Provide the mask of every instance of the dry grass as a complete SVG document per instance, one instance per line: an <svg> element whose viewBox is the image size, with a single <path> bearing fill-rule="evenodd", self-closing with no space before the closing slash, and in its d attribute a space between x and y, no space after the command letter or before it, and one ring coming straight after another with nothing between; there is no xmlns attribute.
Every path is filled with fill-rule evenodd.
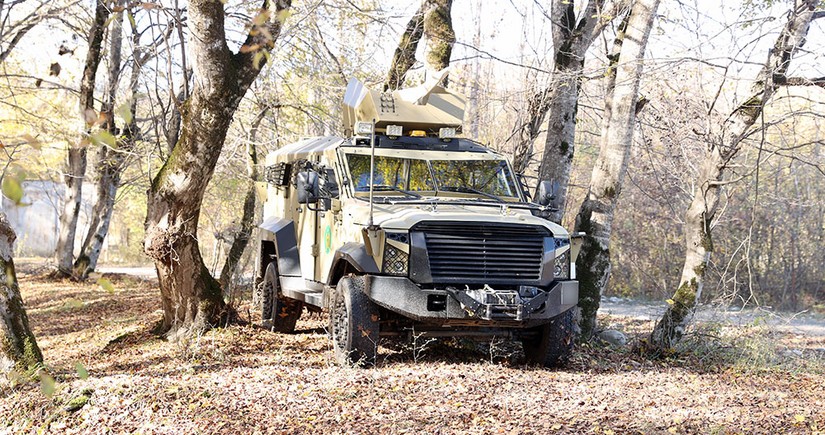
<svg viewBox="0 0 825 435"><path fill-rule="evenodd" d="M317 316L299 321L297 334L276 334L251 326L232 326L174 343L152 335L151 328L160 317L156 283L113 276L113 294L93 283L51 282L21 273L21 285L32 325L57 383L54 395L44 396L39 382L0 385L0 432L115 433L577 433L813 433L825 429L825 376L822 371L823 337L777 336L760 329L733 330L706 325L692 332L681 352L665 360L650 360L633 353L632 346L616 349L593 344L578 349L567 369L549 370L523 367L519 348L500 341L476 345L461 340L382 345L378 368L367 370L335 367L324 329L325 319ZM650 330L650 323L612 317L601 322L623 329L633 340ZM80 379L76 367L79 362L90 373L89 379Z"/></svg>

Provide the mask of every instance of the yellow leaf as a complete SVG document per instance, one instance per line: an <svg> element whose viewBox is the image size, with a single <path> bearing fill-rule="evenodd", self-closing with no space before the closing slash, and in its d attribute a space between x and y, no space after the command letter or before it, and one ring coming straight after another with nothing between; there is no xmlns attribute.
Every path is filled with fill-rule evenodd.
<svg viewBox="0 0 825 435"><path fill-rule="evenodd" d="M674 305L675 303L675 301L671 299L667 299L666 302L670 305Z"/></svg>
<svg viewBox="0 0 825 435"><path fill-rule="evenodd" d="M18 179L7 174L3 179L2 184L0 187L2 189L2 193L16 204L20 204L23 196L23 190Z"/></svg>
<svg viewBox="0 0 825 435"><path fill-rule="evenodd" d="M52 377L44 370L40 370L39 375L41 382L41 389L42 393L48 397L51 397L54 393L56 389L56 383L53 377Z"/></svg>
<svg viewBox="0 0 825 435"><path fill-rule="evenodd" d="M108 131L104 130L100 130L90 135L90 139L93 144L99 146L106 145L112 148L116 148L116 140L114 136Z"/></svg>
<svg viewBox="0 0 825 435"><path fill-rule="evenodd" d="M115 289L113 283L112 285L111 281L105 278L100 278L97 280L97 284L106 291L111 294L114 293Z"/></svg>
<svg viewBox="0 0 825 435"><path fill-rule="evenodd" d="M79 378L83 380L88 379L89 375L88 371L85 368L82 363L78 362L75 367Z"/></svg>
<svg viewBox="0 0 825 435"><path fill-rule="evenodd" d="M261 10L261 11L254 19L253 17L252 24L255 26L261 26L265 24L269 21L270 14L269 10Z"/></svg>
<svg viewBox="0 0 825 435"><path fill-rule="evenodd" d="M127 101L120 105L116 110L117 115L126 123L128 124L132 122L131 101Z"/></svg>
<svg viewBox="0 0 825 435"><path fill-rule="evenodd" d="M794 417L796 423L801 423L805 421L805 416L804 416L800 414L796 414Z"/></svg>
<svg viewBox="0 0 825 435"><path fill-rule="evenodd" d="M31 147L37 150L41 150L41 145L39 141L36 138L29 134L23 134L22 137Z"/></svg>

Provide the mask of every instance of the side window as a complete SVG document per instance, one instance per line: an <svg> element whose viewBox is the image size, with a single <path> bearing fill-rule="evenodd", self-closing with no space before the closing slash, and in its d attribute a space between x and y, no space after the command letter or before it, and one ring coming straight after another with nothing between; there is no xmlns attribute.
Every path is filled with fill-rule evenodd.
<svg viewBox="0 0 825 435"><path fill-rule="evenodd" d="M323 190L327 197L332 198L338 198L340 194L340 190L336 177L335 170L329 167L325 167L321 170L323 171L321 179L322 183L320 187Z"/></svg>

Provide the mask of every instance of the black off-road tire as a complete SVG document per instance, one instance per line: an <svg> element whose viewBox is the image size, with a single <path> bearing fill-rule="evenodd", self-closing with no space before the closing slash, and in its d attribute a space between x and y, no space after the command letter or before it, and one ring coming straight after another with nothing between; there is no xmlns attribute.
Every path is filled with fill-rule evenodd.
<svg viewBox="0 0 825 435"><path fill-rule="evenodd" d="M297 320L300 318L304 304L300 301L283 296L280 290L277 267L276 262L270 262L267 266L263 279L258 285L253 296L253 302L261 314L262 326L273 331L287 333L294 332Z"/></svg>
<svg viewBox="0 0 825 435"><path fill-rule="evenodd" d="M522 338L522 344L527 364L534 365L541 365L545 367L559 367L566 364L573 348L576 335L575 329L576 315L578 309L574 307L556 316L548 323L533 329L533 335Z"/></svg>
<svg viewBox="0 0 825 435"><path fill-rule="evenodd" d="M375 304L364 294L365 282L364 277L356 276L349 276L341 279L334 292L330 309L330 320L329 329L336 361L341 365L355 365L365 367L374 366L376 357L379 337L379 316Z"/></svg>

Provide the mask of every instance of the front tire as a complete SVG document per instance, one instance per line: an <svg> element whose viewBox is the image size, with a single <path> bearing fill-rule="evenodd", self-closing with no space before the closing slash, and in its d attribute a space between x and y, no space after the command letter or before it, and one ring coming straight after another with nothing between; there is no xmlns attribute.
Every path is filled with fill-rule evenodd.
<svg viewBox="0 0 825 435"><path fill-rule="evenodd" d="M263 280L259 284L255 295L258 301L253 301L261 314L262 326L273 331L285 333L289 333L294 332L297 321L300 317L303 307L303 302L286 297L281 293L279 279L276 262L272 261L267 265Z"/></svg>
<svg viewBox="0 0 825 435"><path fill-rule="evenodd" d="M330 324L329 329L336 361L342 365L374 366L379 336L379 316L375 306L364 293L365 279L359 276L349 276L341 279L334 292L330 312Z"/></svg>
<svg viewBox="0 0 825 435"><path fill-rule="evenodd" d="M556 316L548 323L533 329L534 335L522 339L522 344L527 363L531 365L541 365L547 367L558 367L566 364L573 348L575 338L576 306Z"/></svg>

